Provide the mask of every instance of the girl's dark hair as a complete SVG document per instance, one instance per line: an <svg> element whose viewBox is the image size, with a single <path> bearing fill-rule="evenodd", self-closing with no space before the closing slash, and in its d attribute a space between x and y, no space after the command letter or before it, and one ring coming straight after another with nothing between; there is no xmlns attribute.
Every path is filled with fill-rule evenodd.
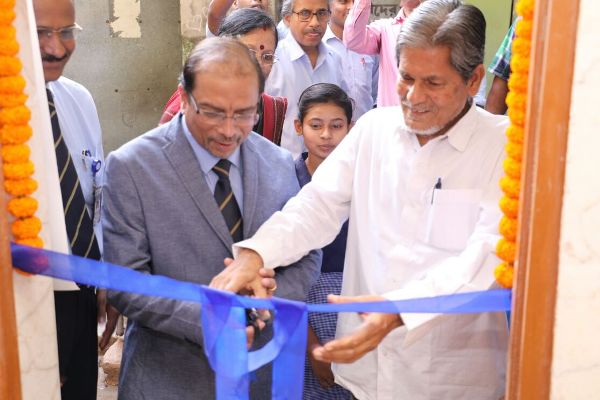
<svg viewBox="0 0 600 400"><path fill-rule="evenodd" d="M217 33L218 36L236 36L248 34L249 32L258 28L264 28L269 29L273 32L276 46L278 42L278 35L275 22L271 17L261 10L253 8L242 8L234 11L223 19Z"/></svg>
<svg viewBox="0 0 600 400"><path fill-rule="evenodd" d="M351 123L353 112L353 101L347 94L347 93L338 86L334 84L326 83L318 83L310 86L302 92L298 102L298 118L302 123L310 108L317 104L332 103L338 106L344 110L349 125Z"/></svg>

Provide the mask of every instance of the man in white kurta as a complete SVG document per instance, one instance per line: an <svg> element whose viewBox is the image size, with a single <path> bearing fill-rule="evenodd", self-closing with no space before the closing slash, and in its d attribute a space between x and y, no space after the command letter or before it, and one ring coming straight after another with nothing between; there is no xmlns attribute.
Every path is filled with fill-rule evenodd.
<svg viewBox="0 0 600 400"><path fill-rule="evenodd" d="M261 227L254 237L235 245L239 250L236 261L212 282L214 287L237 291L240 286L255 285L246 279L258 268L287 265L313 249L323 247L334 238L343 222L349 217L349 233L341 296L360 296L332 301L373 301L384 298L396 300L489 289L494 284L493 269L499 262L494 253L501 213L498 206L507 121L505 117L492 115L474 105L472 100L484 75L482 62L485 22L480 11L457 0L428 0L407 21L400 36L398 92L402 106L371 110L360 119L349 134L314 174L312 182ZM449 315L372 313L363 317L350 313L340 313L335 340L314 351L315 358L334 362L335 382L349 389L357 399L466 399L500 399L503 393L506 361L507 331L506 315L500 313ZM442 42L434 42L431 35L419 35L423 26L438 31L443 24L446 31L437 35ZM472 47L450 44L455 34ZM468 60L459 65L451 64L450 59ZM443 23L451 13L455 24ZM469 58L473 49L481 50Z"/></svg>

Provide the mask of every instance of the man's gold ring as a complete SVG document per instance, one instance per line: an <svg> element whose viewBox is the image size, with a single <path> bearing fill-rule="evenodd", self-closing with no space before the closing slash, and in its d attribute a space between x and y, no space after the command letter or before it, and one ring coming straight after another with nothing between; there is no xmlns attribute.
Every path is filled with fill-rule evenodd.
<svg viewBox="0 0 600 400"><path fill-rule="evenodd" d="M267 289L270 293L271 291L271 293L276 291L277 289L277 284L272 288Z"/></svg>

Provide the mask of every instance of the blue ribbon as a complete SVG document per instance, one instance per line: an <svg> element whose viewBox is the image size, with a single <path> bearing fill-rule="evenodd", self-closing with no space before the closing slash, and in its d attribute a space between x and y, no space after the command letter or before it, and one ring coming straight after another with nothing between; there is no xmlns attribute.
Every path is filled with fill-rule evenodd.
<svg viewBox="0 0 600 400"><path fill-rule="evenodd" d="M326 304L309 304L276 298L268 299L254 299L208 288L194 283L178 281L167 277L140 273L129 268L13 243L11 247L13 265L23 271L108 289L195 302L202 304L202 325L204 340L204 352L216 374L217 399L248 399L249 373L273 360L272 398L276 400L285 399L301 399L307 332L307 312L371 312L404 313L472 313L509 311L511 304L511 290L499 290L465 293L418 299L364 303ZM275 313L273 339L260 350L248 352L246 348L245 319L244 308L272 309Z"/></svg>

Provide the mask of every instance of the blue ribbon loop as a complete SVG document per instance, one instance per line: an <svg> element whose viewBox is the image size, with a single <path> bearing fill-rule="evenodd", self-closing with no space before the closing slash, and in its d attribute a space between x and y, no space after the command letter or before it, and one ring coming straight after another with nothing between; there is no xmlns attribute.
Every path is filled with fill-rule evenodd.
<svg viewBox="0 0 600 400"><path fill-rule="evenodd" d="M12 243L11 248L13 265L23 271L108 289L194 302L202 304L202 324L205 354L216 374L217 399L249 399L249 373L273 360L272 398L276 400L287 399L301 399L308 324L307 320L308 312L375 312L398 313L474 313L511 311L511 290L493 290L397 301L335 304L309 304L276 298L268 299L254 299L208 288L194 283L179 281L163 276L145 274L121 266ZM248 352L246 346L245 319L244 308L272 309L275 313L273 339L260 350Z"/></svg>

